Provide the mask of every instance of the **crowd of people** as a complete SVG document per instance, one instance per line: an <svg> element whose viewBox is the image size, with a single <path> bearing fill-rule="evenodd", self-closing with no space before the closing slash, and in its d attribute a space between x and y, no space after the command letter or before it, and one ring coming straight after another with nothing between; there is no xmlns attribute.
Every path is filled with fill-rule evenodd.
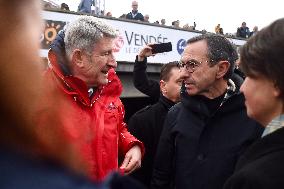
<svg viewBox="0 0 284 189"><path fill-rule="evenodd" d="M241 26L241 27L237 28L237 29L236 33L232 34L233 33L224 33L223 28L222 28L219 23L215 28L215 33L223 35L227 35L233 37L246 38L246 39L255 34L258 32L258 27L254 26L253 30L251 32L244 21ZM111 12L109 12L105 13L104 10L100 10L99 8L95 6L95 2L92 0L81 0L81 1L78 7L78 12L96 15L102 16L113 17ZM126 14L122 14L119 18L140 21L147 23L150 23L149 18L150 20L150 15L148 14L143 15L142 13L138 11L138 2L133 0L131 5L132 9L131 12L130 12ZM173 27L187 30L192 31L196 30L196 24L197 23L193 22L193 25L187 24L189 23L184 24L186 25L180 26L180 22L179 20L175 20L171 22L171 25L167 25ZM163 17L161 20L157 20L153 22L153 24L157 24L159 25L166 26L166 21ZM60 9L65 11L69 11L69 7L66 3L62 3ZM49 4L45 4L47 9L53 7ZM207 31L203 29L202 32L206 34ZM93 9L91 8L94 7Z"/></svg>
<svg viewBox="0 0 284 189"><path fill-rule="evenodd" d="M0 32L3 37L0 43L1 50L1 78L0 85L2 89L0 102L1 106L0 129L0 189L9 189L27 188L32 189L69 188L83 189L134 188L143 188L140 184L126 177L122 177L118 174L110 175L105 181L105 175L119 168L116 159L119 151L125 158L120 168L120 172L129 173L140 166L141 157L144 152L143 144L132 136L127 130L122 118L123 110L119 95L119 80L113 70L116 65L112 52L112 42L116 35L112 28L99 21L94 17L82 17L70 24L65 34L65 41L55 41L49 52L50 66L44 74L39 54L40 46L38 38L42 30L43 22L41 18L41 8L39 0L29 0L23 1L12 0L1 2L0 11ZM93 32L97 35L87 35L94 37L77 40L82 32ZM97 87L91 99L86 89L90 86ZM81 30L81 26L85 29L89 26L89 30ZM103 104L109 104L109 107L104 108ZM100 90L99 97L95 94ZM59 54L64 56L58 57Z"/></svg>
<svg viewBox="0 0 284 189"><path fill-rule="evenodd" d="M84 15L79 16L58 33L51 45L48 54L49 63L47 70L41 67L39 54L40 46L38 38L41 32L42 20L40 16L40 3L36 0L17 1L12 0L3 2L0 8L1 22L1 36L6 36L0 41L1 53L1 75L0 86L3 90L0 95L1 112L0 121L0 185L2 189L33 188L142 188L181 189L188 188L203 189L255 189L282 188L284 184L284 151L284 133L283 122L275 129L269 129L263 134L264 129L276 118L284 118L284 56L282 52L284 48L284 18L279 19L250 37L245 45L241 47L239 56L234 45L225 36L218 34L203 34L189 39L179 61L166 63L161 69L159 81L149 79L147 75L147 58L154 55L151 44L146 45L136 56L133 77L134 86L143 93L156 100L155 104L146 107L134 114L127 125L124 121L124 108L120 98L122 85L115 71L117 64L114 54L113 45L118 34L113 27L103 22L100 18ZM235 67L238 61L239 70Z"/></svg>

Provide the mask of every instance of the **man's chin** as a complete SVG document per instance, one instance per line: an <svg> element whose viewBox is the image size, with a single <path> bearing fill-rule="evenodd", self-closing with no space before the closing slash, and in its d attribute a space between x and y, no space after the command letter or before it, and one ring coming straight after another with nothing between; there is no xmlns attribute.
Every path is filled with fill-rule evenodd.
<svg viewBox="0 0 284 189"><path fill-rule="evenodd" d="M106 85L108 83L108 79L103 79L100 83L100 85Z"/></svg>
<svg viewBox="0 0 284 189"><path fill-rule="evenodd" d="M186 89L186 91L189 96L193 96L197 94L195 90L193 89L188 89L190 88Z"/></svg>
<svg viewBox="0 0 284 189"><path fill-rule="evenodd" d="M108 83L108 79L99 79L101 80L97 80L97 82L95 82L90 86L99 87L105 85Z"/></svg>

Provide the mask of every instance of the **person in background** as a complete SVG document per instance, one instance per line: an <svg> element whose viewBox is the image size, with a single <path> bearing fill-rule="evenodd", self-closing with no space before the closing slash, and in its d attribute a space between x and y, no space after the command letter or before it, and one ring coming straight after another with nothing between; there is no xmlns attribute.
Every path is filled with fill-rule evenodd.
<svg viewBox="0 0 284 189"><path fill-rule="evenodd" d="M37 189L63 188L74 189L97 189L120 188L136 188L141 186L130 179L126 177L122 177L117 174L112 175L108 180L101 184L90 182L85 176L86 173L84 169L85 165L77 154L79 153L73 145L66 139L66 135L61 131L60 122L58 119L58 109L64 102L61 95L58 93L56 88L45 88L42 77L43 65L40 59L39 52L40 48L39 37L42 31L43 22L41 18L40 0L28 0L24 1L12 0L1 2L0 11L0 35L5 36L0 42L0 46L1 50L0 55L1 74L0 87L3 89L0 95L0 174L0 189L16 189L20 188ZM43 134L38 131L37 119L38 113L43 111L48 113L48 118L45 123L46 126L50 126L50 130ZM45 94L45 91L49 91L54 100L49 102L49 106L45 106L45 101L41 101L41 97Z"/></svg>
<svg viewBox="0 0 284 189"><path fill-rule="evenodd" d="M112 17L112 13L111 12L107 12L106 16L108 17Z"/></svg>
<svg viewBox="0 0 284 189"><path fill-rule="evenodd" d="M232 43L223 36L215 34L205 34L189 39L183 53L179 64L181 71L181 76L183 83L181 90L181 102L174 106L169 112L166 118L158 147L154 164L154 168L151 185L152 188L174 188L179 189L190 188L199 189L203 188L220 189L223 185L228 177L233 173L237 160L246 148L262 136L263 129L259 124L247 116L244 99L243 95L239 92L231 78L235 64L238 57L236 50Z"/></svg>
<svg viewBox="0 0 284 189"><path fill-rule="evenodd" d="M144 17L144 22L150 23L149 22L149 15L147 13Z"/></svg>
<svg viewBox="0 0 284 189"><path fill-rule="evenodd" d="M258 27L256 26L255 25L252 32L250 32L250 36L251 36L255 35L258 31Z"/></svg>
<svg viewBox="0 0 284 189"><path fill-rule="evenodd" d="M181 28L188 30L190 30L190 27L188 23L187 23Z"/></svg>
<svg viewBox="0 0 284 189"><path fill-rule="evenodd" d="M222 35L224 35L223 28L220 28L219 30L219 34Z"/></svg>
<svg viewBox="0 0 284 189"><path fill-rule="evenodd" d="M84 13L92 14L92 10L93 0L81 0L79 5L78 6L78 10L76 11Z"/></svg>
<svg viewBox="0 0 284 189"><path fill-rule="evenodd" d="M166 24L166 20L165 19L161 19L161 25L165 26Z"/></svg>
<svg viewBox="0 0 284 189"><path fill-rule="evenodd" d="M67 11L71 11L69 9L69 7L66 3L62 3L61 6L61 10Z"/></svg>
<svg viewBox="0 0 284 189"><path fill-rule="evenodd" d="M196 26L197 26L196 22L194 20L193 27L193 28L191 29L196 30Z"/></svg>
<svg viewBox="0 0 284 189"><path fill-rule="evenodd" d="M123 15L119 16L120 19L126 19L126 14L121 14Z"/></svg>
<svg viewBox="0 0 284 189"><path fill-rule="evenodd" d="M80 151L80 155L87 164L88 173L89 177L95 180L102 180L110 172L118 169L118 154L125 157L120 169L125 175L140 167L141 159L144 149L143 144L130 134L127 130L126 124L123 122L124 114L124 107L119 97L122 91L122 86L120 81L114 70L117 66L113 51L113 44L117 34L113 28L99 19L92 16L79 16L78 18L67 25L65 33L61 32L52 45L48 55L50 66L45 75L45 81L48 86L56 86L58 90L65 98L65 104L59 107L59 115L61 131L68 137L69 142L74 144L76 148ZM41 123L47 120L44 111L39 117ZM42 133L49 129L49 127L41 127ZM45 98L49 98L47 94Z"/></svg>
<svg viewBox="0 0 284 189"><path fill-rule="evenodd" d="M139 12L138 11L138 2L136 1L132 1L132 11L130 12L126 15L126 19L136 20L143 21L144 21L144 16Z"/></svg>
<svg viewBox="0 0 284 189"><path fill-rule="evenodd" d="M133 73L133 83L136 89L140 91L142 93L149 96L152 100L153 102L157 102L159 100L160 94L160 86L158 81L149 78L146 71L147 69L147 56L143 59L139 58L137 54L135 61ZM239 89L243 81L242 74L242 73L235 69L235 73L233 73L231 78L235 84L236 88ZM147 54L151 53L149 49L149 52L146 53Z"/></svg>
<svg viewBox="0 0 284 189"><path fill-rule="evenodd" d="M220 27L221 29L220 24L218 24L215 28L215 32L216 34L220 34Z"/></svg>
<svg viewBox="0 0 284 189"><path fill-rule="evenodd" d="M283 42L284 38L284 17L275 21L267 27L261 30L255 35L251 37L241 49L240 56L240 65L246 76L246 78L241 88L246 100L247 112L248 116L256 120L264 127L270 124L274 118L280 118L281 122L277 127L272 128L270 132L249 148L239 160L234 173L225 184L224 189L258 189L281 188L284 186L284 165L283 161L284 157L284 115L284 78L283 74L284 70L284 56L283 52L284 46Z"/></svg>
<svg viewBox="0 0 284 189"><path fill-rule="evenodd" d="M243 22L241 28L240 26L237 30L237 32L236 36L239 37L244 38L248 38L250 36L250 32L248 27L246 26L246 22Z"/></svg>
<svg viewBox="0 0 284 189"><path fill-rule="evenodd" d="M180 28L180 21L178 20L174 21L173 21L172 25L173 23L173 27L178 28Z"/></svg>
<svg viewBox="0 0 284 189"><path fill-rule="evenodd" d="M151 47L149 46L147 46L140 51L147 56L142 56L137 55L135 61L133 73L133 83L136 89L140 91L142 93L147 95L151 98L153 102L157 102L159 100L160 96L160 86L159 82L153 79L149 79L149 78L146 71L147 69L147 57L148 57L152 54L151 51Z"/></svg>
<svg viewBox="0 0 284 189"><path fill-rule="evenodd" d="M238 59L236 62L235 70L234 68L234 73L235 73L240 76L243 80L245 79L245 75L241 69L239 63L240 65L240 61Z"/></svg>
<svg viewBox="0 0 284 189"><path fill-rule="evenodd" d="M180 77L180 71L177 65L177 62L171 62L162 66L160 76L160 88L161 94L158 102L153 105L148 106L137 112L130 118L128 125L129 130L131 134L132 134L145 144L145 155L142 161L141 168L133 173L132 176L150 188L151 181L153 168L153 163L157 148L158 143L165 119L169 109L176 103L180 101L180 89L182 81ZM151 55L151 47L147 46L140 51L138 57L142 60Z"/></svg>

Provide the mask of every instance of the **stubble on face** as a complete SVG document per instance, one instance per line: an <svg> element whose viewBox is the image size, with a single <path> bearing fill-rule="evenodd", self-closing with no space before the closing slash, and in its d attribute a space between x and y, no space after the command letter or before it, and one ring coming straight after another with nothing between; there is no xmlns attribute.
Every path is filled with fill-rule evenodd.
<svg viewBox="0 0 284 189"><path fill-rule="evenodd" d="M112 54L113 44L114 39L110 38L104 37L96 43L95 47L94 47L92 55L89 55L84 62L84 69L82 69L81 74L83 77L89 88L90 87L99 87L102 85L106 85L108 82L108 73L111 68L117 66L112 62L116 60L114 59ZM109 55L107 54L110 53ZM111 63L109 62L112 61Z"/></svg>
<svg viewBox="0 0 284 189"><path fill-rule="evenodd" d="M204 39L200 41L194 42L190 44L185 48L182 60L184 62L192 61L200 63L197 68L193 71L185 70L185 67L183 71L183 76L186 89L187 93L191 96L197 95L201 95L208 96L208 94L214 83L215 79L215 75L214 71L207 61L208 61L207 52L207 43Z"/></svg>

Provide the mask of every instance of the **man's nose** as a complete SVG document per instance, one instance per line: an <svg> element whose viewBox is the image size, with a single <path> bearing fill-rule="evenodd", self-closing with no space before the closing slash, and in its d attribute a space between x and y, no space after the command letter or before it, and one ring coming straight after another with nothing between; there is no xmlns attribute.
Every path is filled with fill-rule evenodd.
<svg viewBox="0 0 284 189"><path fill-rule="evenodd" d="M114 57L113 55L112 58L109 60L108 61L107 65L113 68L116 68L117 67L117 63L115 58Z"/></svg>
<svg viewBox="0 0 284 189"><path fill-rule="evenodd" d="M117 66L116 58L115 57L113 52L109 54L108 61L107 65L113 68L116 68Z"/></svg>
<svg viewBox="0 0 284 189"><path fill-rule="evenodd" d="M181 68L180 71L180 77L183 81L184 80L188 78L189 78L192 73L186 70L188 69L185 68Z"/></svg>

